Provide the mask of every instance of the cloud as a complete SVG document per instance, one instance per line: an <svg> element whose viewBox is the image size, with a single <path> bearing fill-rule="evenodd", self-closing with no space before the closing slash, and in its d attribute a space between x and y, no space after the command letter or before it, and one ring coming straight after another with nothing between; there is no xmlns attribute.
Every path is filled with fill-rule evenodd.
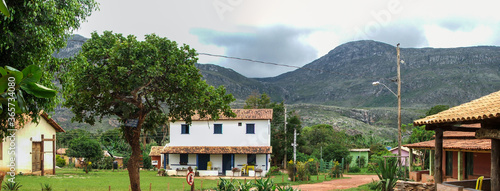
<svg viewBox="0 0 500 191"><path fill-rule="evenodd" d="M411 48L425 47L429 45L424 29L418 25L404 23L402 22L396 22L384 25L377 23L373 22L359 28L355 28L353 33L348 37L349 41L360 40L373 40L395 45L398 43L400 43L402 47L413 47Z"/></svg>
<svg viewBox="0 0 500 191"><path fill-rule="evenodd" d="M296 66L302 66L312 61L317 58L317 50L304 40L313 32L308 29L300 29L284 26L272 26L261 28L252 28L252 32L240 33L221 32L209 29L195 29L191 30L192 34L197 35L201 43L215 45L226 49L225 56L237 57ZM288 71L294 70L294 68L290 68L279 66L250 62L227 59L224 59L219 65L231 68L239 73L248 77L272 77Z"/></svg>

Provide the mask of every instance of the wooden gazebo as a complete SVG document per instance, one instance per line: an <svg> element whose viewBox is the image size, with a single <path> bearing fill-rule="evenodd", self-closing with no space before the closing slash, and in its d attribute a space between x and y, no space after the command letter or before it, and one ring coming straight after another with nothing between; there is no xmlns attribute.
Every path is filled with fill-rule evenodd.
<svg viewBox="0 0 500 191"><path fill-rule="evenodd" d="M491 139L491 190L500 190L500 107L500 91L498 91L464 104L454 107L442 112L414 121L414 126L419 126L426 125L426 130L435 130L435 142L434 179L435 183L443 183L443 178L442 161L443 155L443 131L453 131L476 132L475 136L479 139ZM473 124L475 123L479 123L481 124L480 128L472 128L461 125L465 124Z"/></svg>

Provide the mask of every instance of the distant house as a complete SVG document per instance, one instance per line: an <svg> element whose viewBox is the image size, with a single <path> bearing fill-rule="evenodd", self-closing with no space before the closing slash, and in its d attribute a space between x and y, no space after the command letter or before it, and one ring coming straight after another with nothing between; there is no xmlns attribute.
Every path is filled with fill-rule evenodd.
<svg viewBox="0 0 500 191"><path fill-rule="evenodd" d="M30 119L26 122L23 128L16 126L17 131L15 132L15 136L3 138L5 139L0 142L0 171L10 171L10 158L14 156L16 158L15 173L44 175L45 174L55 174L56 136L56 132L65 132L63 128L58 125L53 119L49 118L46 113L42 113L38 124L32 123ZM15 148L15 156L8 152Z"/></svg>
<svg viewBox="0 0 500 191"><path fill-rule="evenodd" d="M151 157L151 162L152 166L154 166L159 169L162 168L162 156L161 152L164 147L165 146L152 146L151 149L149 156Z"/></svg>
<svg viewBox="0 0 500 191"><path fill-rule="evenodd" d="M357 166L357 164L356 162L358 158L364 157L365 159L365 163L363 167L366 167L368 164L369 155L370 149L368 148L364 149L350 149L350 155L352 158L350 165L349 165L350 167Z"/></svg>
<svg viewBox="0 0 500 191"><path fill-rule="evenodd" d="M406 161L409 159L410 153L410 149L408 147L402 146L401 149L401 162L402 166L410 166L410 163ZM396 147L388 150L393 154L398 155L398 148L400 147ZM414 150L412 151L414 155L414 156L419 155L420 152ZM414 160L414 159L415 158L411 159Z"/></svg>
<svg viewBox="0 0 500 191"><path fill-rule="evenodd" d="M237 168L241 170L234 174L259 175L263 177L270 167L270 156L272 152L271 141L271 129L270 124L273 114L273 109L232 109L237 116L233 118L221 116L216 122L194 116L191 126L182 121L177 121L174 123L170 123L170 143L165 146L161 151L162 168L173 170L173 171L189 167L197 168L201 176L233 175L232 168ZM152 152L151 156L158 160L156 152Z"/></svg>
<svg viewBox="0 0 500 191"><path fill-rule="evenodd" d="M450 181L463 180L476 179L481 176L488 178L490 177L491 169L491 139L475 139L475 132L461 132L447 131L443 133L443 150L444 156L442 159L443 164L442 168L443 176L443 181ZM435 150L435 140L428 141L404 145L407 147L414 149L428 149ZM433 180L433 177L426 177L433 173L432 171L423 173L424 178L414 178L417 179L422 179L425 183L429 180ZM435 158L431 155L431 159Z"/></svg>

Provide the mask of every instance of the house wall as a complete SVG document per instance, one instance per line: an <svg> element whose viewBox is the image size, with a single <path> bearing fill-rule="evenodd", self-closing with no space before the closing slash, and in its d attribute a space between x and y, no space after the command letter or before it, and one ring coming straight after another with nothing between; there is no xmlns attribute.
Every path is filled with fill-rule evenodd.
<svg viewBox="0 0 500 191"><path fill-rule="evenodd" d="M34 123L30 123L25 125L24 127L16 131L14 144L15 142L16 173L28 174L32 173L32 157L31 153L32 149L32 141L41 141L41 134L44 134L44 139L52 139L53 135L55 135L56 131L44 118L40 117L40 121L38 124ZM9 170L9 164L11 155L9 155L8 151L11 141L8 139L3 142L3 150L2 148L3 156L1 161L0 159L0 170L7 171ZM52 152L44 154L44 165L45 173L49 174L52 173L53 167L53 156ZM44 141L44 152L53 151L52 141Z"/></svg>
<svg viewBox="0 0 500 191"><path fill-rule="evenodd" d="M365 164L364 168L365 167L368 165L369 153L370 152L362 151L363 152L355 151L350 151L350 155L352 158L350 165L351 167L353 166L357 166L356 164L356 160L359 155L359 157L364 156L365 158Z"/></svg>
<svg viewBox="0 0 500 191"><path fill-rule="evenodd" d="M182 121L178 121L174 123L170 123L170 142L169 146L270 146L270 120L222 120L220 121L193 121L188 134L181 134L181 125L186 123ZM249 123L255 124L255 134L246 134L246 124ZM222 134L214 134L214 124L222 124ZM243 125L238 126L239 121Z"/></svg>
<svg viewBox="0 0 500 191"><path fill-rule="evenodd" d="M176 170L174 169L181 168L188 168L190 165L193 169L197 166L196 155L197 154L189 154L188 157L188 165L179 165L180 158L180 154L169 154L169 161L171 169ZM266 154L256 154L256 163L255 167L258 168L262 169L264 172L267 171L270 166L269 162L267 158ZM236 167L240 169L242 168L244 164L247 164L247 155L245 154L235 154L234 157L234 167ZM212 167L219 167L219 172L222 172L222 154L211 154L210 156L210 160L212 163Z"/></svg>
<svg viewBox="0 0 500 191"><path fill-rule="evenodd" d="M476 176L481 176L490 177L491 173L491 153L474 153L473 164L473 173L472 178L468 178L471 179L475 179ZM443 157L442 161L443 161L442 165L443 177L445 177L453 179L458 179L458 151L453 151L453 168L452 176L446 176L446 160L445 153L443 150ZM462 152L462 158L461 162L463 167L462 172L463 178L465 178L465 152Z"/></svg>
<svg viewBox="0 0 500 191"><path fill-rule="evenodd" d="M405 150L402 149L401 152L401 156L404 158L401 158L402 165L404 166L408 166L410 165L408 161L407 163L407 158L405 157L409 157L409 152ZM398 149L393 150L391 152L392 154L396 154L397 156L398 152Z"/></svg>
<svg viewBox="0 0 500 191"><path fill-rule="evenodd" d="M161 160L161 156L152 156L151 159L151 161L155 160L159 162L158 163L156 166L156 168L161 168L162 163Z"/></svg>
<svg viewBox="0 0 500 191"><path fill-rule="evenodd" d="M491 176L491 153L474 153L473 162L473 174L475 175L489 177Z"/></svg>

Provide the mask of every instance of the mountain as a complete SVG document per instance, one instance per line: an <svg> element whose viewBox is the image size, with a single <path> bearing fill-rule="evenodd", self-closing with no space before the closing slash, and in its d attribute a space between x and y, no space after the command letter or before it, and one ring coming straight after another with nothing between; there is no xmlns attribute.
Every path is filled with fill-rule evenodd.
<svg viewBox="0 0 500 191"><path fill-rule="evenodd" d="M274 101L280 102L284 100L290 110L295 110L301 117L304 127L320 123L331 124L334 128L346 130L349 134L368 133L372 132L377 136L390 139L395 137L393 129L396 125L396 109L397 101L393 94L382 86L372 86L372 82L380 81L396 92L397 85L393 81L396 75L396 48L391 45L374 41L365 40L346 43L335 48L325 55L299 69L272 78L248 78L230 69L210 64L196 64L207 83L215 86L224 85L228 93L233 94L237 100L231 107L236 108L241 108L245 99L254 91L270 95ZM401 58L405 61L401 66L402 86L403 124L410 123L421 116L432 106L439 104L454 106L482 96L500 89L500 47L477 46L479 47L449 48L401 48ZM105 119L95 127L84 124L71 123L70 119L72 115L67 108L59 108L53 116L57 122L68 129L77 128L88 128L92 131L109 129L118 125L114 119ZM78 34L68 41L67 47L58 51L55 57L70 57L78 53L86 39Z"/></svg>
<svg viewBox="0 0 500 191"><path fill-rule="evenodd" d="M267 78L246 79L240 75L236 79L230 76L236 76L235 71L230 71L231 75L225 72L221 73L225 80L216 80L205 68L222 71L221 67L215 66L200 65L200 70L211 85L225 85L227 90L238 98L245 98L253 90L268 93L275 101L286 100L286 103L308 103L349 107L380 107L395 106L397 102L393 94L382 86L373 87L371 82L378 81L385 84L394 91L398 90L395 81L397 73L396 54L396 47L380 42L366 40L346 43L337 47L322 57L296 70L275 77ZM454 48L401 48L401 57L404 62L401 66L402 90L402 103L403 107L429 108L434 105L440 104L449 105L457 105L496 91L500 90L500 47L484 46L476 47ZM237 87L233 87L236 80ZM245 85L247 81L252 85Z"/></svg>

